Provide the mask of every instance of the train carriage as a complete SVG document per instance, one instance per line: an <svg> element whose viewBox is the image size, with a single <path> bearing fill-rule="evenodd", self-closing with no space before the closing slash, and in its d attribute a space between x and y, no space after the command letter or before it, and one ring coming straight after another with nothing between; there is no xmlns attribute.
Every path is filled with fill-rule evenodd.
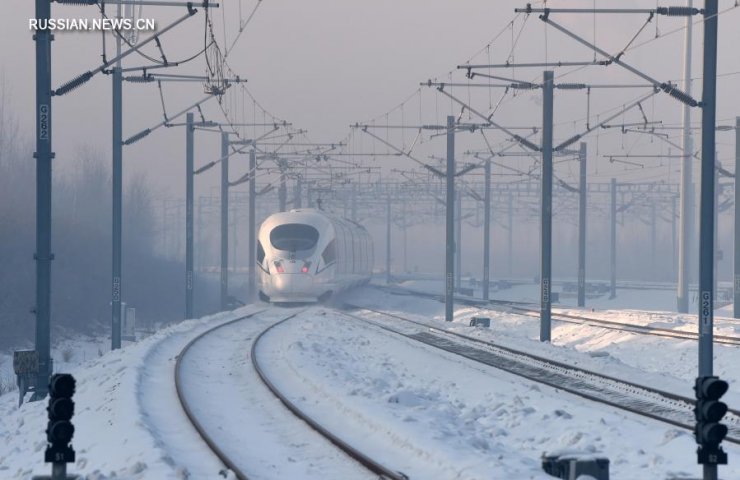
<svg viewBox="0 0 740 480"><path fill-rule="evenodd" d="M370 280L373 264L373 242L365 228L356 222L332 216L316 209L298 209L271 215L262 223L258 235L256 262L258 266L260 296L263 300L281 303L295 303L323 301L340 292L366 283Z"/></svg>

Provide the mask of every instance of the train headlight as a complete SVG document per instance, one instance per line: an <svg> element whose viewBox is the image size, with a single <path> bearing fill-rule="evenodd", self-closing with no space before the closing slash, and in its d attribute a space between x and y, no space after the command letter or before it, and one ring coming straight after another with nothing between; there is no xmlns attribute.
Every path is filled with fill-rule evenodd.
<svg viewBox="0 0 740 480"><path fill-rule="evenodd" d="M275 261L274 263L276 270L277 273L281 273L281 274L285 272L284 268L281 262L279 261Z"/></svg>
<svg viewBox="0 0 740 480"><path fill-rule="evenodd" d="M301 272L304 273L308 273L311 265L311 262L309 261L305 262L301 269Z"/></svg>

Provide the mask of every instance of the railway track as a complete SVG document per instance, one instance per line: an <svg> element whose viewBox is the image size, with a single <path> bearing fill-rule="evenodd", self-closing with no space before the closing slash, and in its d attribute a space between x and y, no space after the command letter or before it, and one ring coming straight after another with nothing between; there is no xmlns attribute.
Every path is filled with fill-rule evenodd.
<svg viewBox="0 0 740 480"><path fill-rule="evenodd" d="M183 391L183 360L192 347L194 345L203 338L217 330L252 317L264 311L255 312L221 324L200 334L188 342L177 357L174 373L175 387L180 404L188 419L208 447L221 462L240 480L248 480L247 476L219 446L209 434L194 413Z"/></svg>
<svg viewBox="0 0 740 480"><path fill-rule="evenodd" d="M432 325L388 312L355 305L345 305L356 312L342 311L345 316L364 322L424 344L513 374L593 401L656 420L693 432L695 422L694 413L694 399L659 390L573 366L469 336L436 328ZM740 445L740 411L730 409L724 420L729 430L726 441ZM363 315L356 315L358 311L370 312Z"/></svg>
<svg viewBox="0 0 740 480"><path fill-rule="evenodd" d="M308 415L288 399L286 392L280 391L266 373L259 361L258 352L260 341L276 327L298 316L301 312L294 312L275 322L259 333L252 344L250 355L252 365L260 379L273 395L279 399L288 409L291 413L304 422L312 429L366 469L384 480L408 480L407 476L400 472L396 472L367 456L324 427L319 422ZM223 464L240 480L248 480L249 478L233 459L229 457L208 432L201 421L195 414L183 390L183 360L194 345L210 334L220 329L263 313L265 309L221 324L200 334L194 338L183 348L177 358L174 375L176 391L180 403L188 419L208 447Z"/></svg>
<svg viewBox="0 0 740 480"><path fill-rule="evenodd" d="M693 340L699 340L696 332L674 330L666 328L646 326L593 318L586 316L552 312L551 319L565 323L585 325L633 333L670 338ZM499 300L487 300L459 297L455 297L455 302L484 309L490 305L496 305L505 307L512 313L528 316L539 317L540 311L527 302L522 302ZM410 295L444 301L444 297L436 294L403 289L394 289L382 287L377 287L390 293ZM714 334L714 342L719 344L740 346L740 337Z"/></svg>

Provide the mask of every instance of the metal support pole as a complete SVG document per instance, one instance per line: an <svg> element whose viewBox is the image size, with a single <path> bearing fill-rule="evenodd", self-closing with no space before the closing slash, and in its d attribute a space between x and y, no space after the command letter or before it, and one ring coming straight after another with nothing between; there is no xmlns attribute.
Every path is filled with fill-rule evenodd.
<svg viewBox="0 0 740 480"><path fill-rule="evenodd" d="M715 300L718 290L718 284L719 244L719 237L718 233L719 223L719 217L718 219L719 211L716 205L719 205L719 173L717 169L715 169L714 182L714 229L713 252L713 293ZM717 166L721 169L721 162L716 161ZM716 154L715 160L719 154Z"/></svg>
<svg viewBox="0 0 740 480"><path fill-rule="evenodd" d="M195 261L195 268L196 272L202 270L203 266L203 247L203 215L204 197L199 195L197 204L196 225L196 235L195 248L196 252Z"/></svg>
<svg viewBox="0 0 740 480"><path fill-rule="evenodd" d="M484 166L485 184L484 201L484 209L483 254L483 300L489 300L490 276L490 241L491 237L490 233L491 225L491 161L487 160Z"/></svg>
<svg viewBox="0 0 740 480"><path fill-rule="evenodd" d="M70 477L67 476L67 464L63 462L52 462L52 469L51 480L66 480Z"/></svg>
<svg viewBox="0 0 740 480"><path fill-rule="evenodd" d="M678 246L677 237L677 225L676 221L677 215L677 196L672 196L671 225L672 253L671 260L673 278L677 273L677 244Z"/></svg>
<svg viewBox="0 0 740 480"><path fill-rule="evenodd" d="M657 243L657 216L655 203L652 203L650 207L650 213L651 217L650 222L651 246L651 267L653 271L653 276L655 276L656 263ZM655 277L654 280L658 280Z"/></svg>
<svg viewBox="0 0 740 480"><path fill-rule="evenodd" d="M401 203L402 213L402 223L403 245L403 272L408 274L408 249L407 227L406 206L406 202Z"/></svg>
<svg viewBox="0 0 740 480"><path fill-rule="evenodd" d="M255 268L256 260L256 170L256 150L251 149L249 159L249 170L250 174L249 189L249 249L247 257L248 267L248 298L250 302L253 301L256 288Z"/></svg>
<svg viewBox="0 0 740 480"><path fill-rule="evenodd" d="M232 239L231 244L232 254L230 259L232 267L231 268L233 272L237 272L237 250L239 246L238 234L239 224L239 216L237 215L236 206L232 206L230 209L231 214L230 217L232 218L231 223L231 237Z"/></svg>
<svg viewBox="0 0 740 480"><path fill-rule="evenodd" d="M391 216L391 198L387 196L386 226L386 283L390 285L391 281L391 223L392 225Z"/></svg>
<svg viewBox="0 0 740 480"><path fill-rule="evenodd" d="M193 305L194 276L193 275L193 210L194 186L194 136L193 113L188 113L186 123L186 192L185 219L186 223L185 230L186 247L185 258L186 267L185 284L186 303L185 308L185 318L188 319L194 318Z"/></svg>
<svg viewBox="0 0 740 480"><path fill-rule="evenodd" d="M351 201L351 220L355 222L357 221L357 186L353 183L351 194L352 194Z"/></svg>
<svg viewBox="0 0 740 480"><path fill-rule="evenodd" d="M461 287L461 274L462 252L462 191L457 191L456 203L455 240L455 288L458 289Z"/></svg>
<svg viewBox="0 0 740 480"><path fill-rule="evenodd" d="M540 341L548 343L551 339L551 300L552 236L552 190L553 168L552 158L553 154L552 146L553 138L553 108L554 72L545 70L543 80L543 118L542 151L541 224L541 273L540 277L541 289L541 312Z"/></svg>
<svg viewBox="0 0 740 480"><path fill-rule="evenodd" d="M508 252L507 259L507 272L510 277L513 273L513 197L510 192L508 195L508 211L507 209L508 217L508 233L507 248Z"/></svg>
<svg viewBox="0 0 740 480"><path fill-rule="evenodd" d="M446 177L446 240L445 273L445 320L449 322L453 321L454 295L454 273L455 261L454 257L456 246L454 241L455 211L455 187L454 183L455 175L455 135L454 131L455 117L447 116L447 154Z"/></svg>
<svg viewBox="0 0 740 480"><path fill-rule="evenodd" d="M736 117L736 147L735 158L735 187L734 198L735 202L734 217L734 273L733 277L734 281L733 290L734 294L733 315L734 318L740 318L740 182L738 173L740 164L740 117Z"/></svg>
<svg viewBox="0 0 740 480"><path fill-rule="evenodd" d="M123 202L122 155L123 144L122 131L122 86L123 82L121 69L122 67L120 59L113 68L112 81L112 303L112 325L111 346L112 350L119 349L121 345L122 310L121 306L122 298L122 206ZM120 55L122 46L120 36L116 36L116 48L117 56ZM117 18L121 19L122 7L117 5Z"/></svg>
<svg viewBox="0 0 740 480"><path fill-rule="evenodd" d="M302 208L302 183L301 178L297 178L296 180L295 189L295 195L294 206L297 210L298 209Z"/></svg>
<svg viewBox="0 0 740 480"><path fill-rule="evenodd" d="M713 344L714 276L715 196L715 159L716 141L715 137L716 109L717 43L718 27L718 0L706 0L704 12L704 50L703 73L702 112L701 197L700 210L699 271L699 325L698 376L713 376ZM703 464L704 480L717 480L718 476L717 464Z"/></svg>
<svg viewBox="0 0 740 480"><path fill-rule="evenodd" d="M612 177L610 192L611 197L610 208L610 295L609 299L613 299L616 298L616 238L617 216L617 210L616 206L617 202L617 186L616 179Z"/></svg>
<svg viewBox="0 0 740 480"><path fill-rule="evenodd" d="M229 218L229 161L228 157L229 143L229 133L222 131L221 140L221 179L220 220L220 285L220 307L222 311L227 309L228 299L228 264L229 256L228 252L229 244L228 232Z"/></svg>
<svg viewBox="0 0 740 480"><path fill-rule="evenodd" d="M279 195L279 211L284 213L287 209L287 192L286 177L285 172L281 168L280 177L280 181L278 193Z"/></svg>
<svg viewBox="0 0 740 480"><path fill-rule="evenodd" d="M579 307L585 307L585 302L586 278L585 274L586 270L586 241L587 197L587 143L581 143L579 153L580 172L579 179L579 219L578 226L579 230L578 235L578 296L577 303Z"/></svg>
<svg viewBox="0 0 740 480"><path fill-rule="evenodd" d="M704 18L704 53L702 105L701 201L700 206L700 258L699 297L699 376L711 376L713 371L712 355L713 345L713 325L714 235L715 152L716 90L717 38L717 18L718 0L706 0Z"/></svg>
<svg viewBox="0 0 740 480"><path fill-rule="evenodd" d="M682 138L683 160L681 165L680 216L680 231L678 265L677 294L677 312L682 313L689 313L689 285L691 256L690 251L690 245L692 236L691 189L693 173L692 157L693 147L693 141L691 133L691 106L683 104L683 127ZM683 82L684 92L690 96L692 85L691 75L692 71L692 40L693 18L687 16L686 23L684 53L684 69ZM687 0L687 7L693 8L693 0Z"/></svg>
<svg viewBox="0 0 740 480"><path fill-rule="evenodd" d="M52 149L51 60L51 47L52 35L49 29L34 31L36 62L36 151L33 155L36 159L36 251L34 257L36 264L35 349L39 357L39 369L35 382L35 390L32 400L43 400L47 393L49 377L52 372L50 349L50 333L51 263L53 256L51 251L52 179L52 160L54 156ZM41 23L51 17L51 3L47 0L35 0L35 16Z"/></svg>

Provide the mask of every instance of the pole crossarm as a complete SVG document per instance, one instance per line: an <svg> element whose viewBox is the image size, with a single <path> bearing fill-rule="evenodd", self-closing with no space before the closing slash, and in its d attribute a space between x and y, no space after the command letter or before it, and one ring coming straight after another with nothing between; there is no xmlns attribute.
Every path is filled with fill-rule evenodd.
<svg viewBox="0 0 740 480"><path fill-rule="evenodd" d="M130 145L137 142L147 136L153 131L164 126L175 126L170 124L170 121L180 117L192 109L206 102L211 99L217 97L214 95L209 95L174 115L170 117L165 116L166 119L152 127L147 128L130 137L123 142L124 145Z"/></svg>
<svg viewBox="0 0 740 480"><path fill-rule="evenodd" d="M624 62L619 58L621 54L616 56L612 55L595 45L579 36L557 23L551 20L547 15L543 14L539 18L544 22L571 38L601 55L607 58L609 63L613 63L618 65L649 82L657 89L659 89L681 102L694 107L700 106L700 103L690 95L679 89L673 84L669 82L661 82Z"/></svg>
<svg viewBox="0 0 740 480"><path fill-rule="evenodd" d="M693 16L704 12L702 10L681 6L659 7L652 9L628 9L606 8L594 8L590 9L574 8L533 8L529 2L525 8L515 8L515 13L540 13L547 15L554 13L565 13L588 14L600 13L623 14L644 14L672 16Z"/></svg>
<svg viewBox="0 0 740 480"><path fill-rule="evenodd" d="M499 88L525 90L531 90L543 88L541 84L523 81L514 81L516 82L504 84L498 83L483 84L477 83L431 83L431 86L444 86L465 88L469 87L476 88ZM609 89L642 88L655 88L654 84L596 84L574 83L557 83L552 88L563 90ZM471 74L484 76L480 74Z"/></svg>
<svg viewBox="0 0 740 480"><path fill-rule="evenodd" d="M128 76L123 78L124 81L135 83L171 82L204 82L209 80L209 77L203 76L168 74L148 74L146 73L140 76ZM226 85L233 83L247 83L248 79L242 79L238 77L231 79L222 79L221 81Z"/></svg>
<svg viewBox="0 0 740 480"><path fill-rule="evenodd" d="M670 140L664 135L648 130L632 130L636 133L640 133L652 135L673 147L684 153L683 155L604 155L612 158L616 158L625 156L630 157L643 157L650 158L648 157L665 158L684 158L689 157L701 161L701 156L696 152L692 152L689 154L685 153L684 148L676 143ZM715 170L721 175L732 178L735 178L735 174L730 172L718 165ZM722 131L718 127L716 130Z"/></svg>
<svg viewBox="0 0 740 480"><path fill-rule="evenodd" d="M72 91L86 83L97 74L105 71L111 65L116 63L131 54L138 51L144 46L152 41L156 40L161 36L166 33L197 13L197 9L193 9L191 5L188 9L188 13L179 18L159 32L149 37L126 51L121 53L112 59L107 61L101 65L78 76L53 91L54 95L59 96L64 95Z"/></svg>
<svg viewBox="0 0 740 480"><path fill-rule="evenodd" d="M498 124L492 120L493 114L487 116L474 109L461 100L452 95L444 90L444 84L440 84L436 89L441 93L449 98L480 118L481 118L491 125L502 131L521 144L533 151L540 151L540 147L539 147L525 138ZM431 80L420 85L432 86Z"/></svg>
<svg viewBox="0 0 740 480"><path fill-rule="evenodd" d="M216 3L212 3L207 0L199 2L158 1L156 0L49 0L60 4L73 5L88 5L86 6L98 5L102 6L109 5L159 6L172 7L186 7L199 6L203 8L219 8L220 4Z"/></svg>
<svg viewBox="0 0 740 480"><path fill-rule="evenodd" d="M625 107L598 124L593 126L588 126L584 132L577 134L555 147L554 150L559 151L575 143L589 133L616 118L635 107L639 105L646 100L652 97L658 93L657 88L653 92L637 100L631 104Z"/></svg>
<svg viewBox="0 0 740 480"><path fill-rule="evenodd" d="M488 69L511 68L546 68L565 67L588 66L606 66L610 63L607 61L597 61L591 60L589 61L552 62L538 62L520 63L508 62L501 64L472 64L458 65L457 69L464 69L469 71L472 69Z"/></svg>
<svg viewBox="0 0 740 480"><path fill-rule="evenodd" d="M228 142L229 145L242 145L242 148L232 148L232 152L215 160L211 161L194 171L194 174L197 175L206 171L220 163L235 155L240 154L250 147L254 148L255 144L261 139L266 137L281 127L275 125L273 130L270 131L255 139L247 139L231 141ZM230 182L229 186L233 186Z"/></svg>
<svg viewBox="0 0 740 480"><path fill-rule="evenodd" d="M444 177L445 173L438 169L410 155L410 153L403 150L390 143L378 136L373 133L369 132L366 128L362 128L361 130L390 148L397 152L397 156L405 156L429 171L440 177Z"/></svg>

